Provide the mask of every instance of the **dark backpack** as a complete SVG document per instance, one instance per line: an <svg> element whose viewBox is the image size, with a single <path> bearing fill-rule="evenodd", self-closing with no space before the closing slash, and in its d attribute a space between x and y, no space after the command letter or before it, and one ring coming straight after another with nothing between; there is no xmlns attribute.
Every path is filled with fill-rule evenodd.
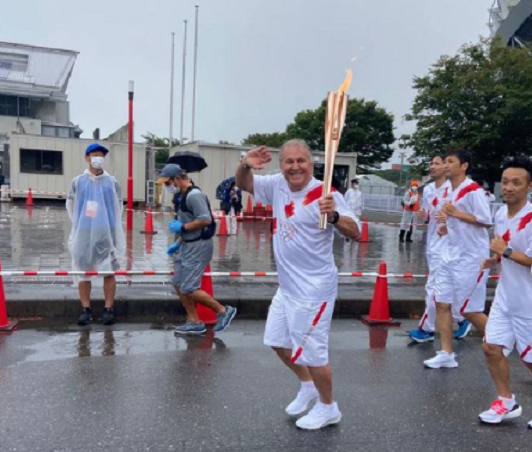
<svg viewBox="0 0 532 452"><path fill-rule="evenodd" d="M216 223L213 216L211 206L208 198L206 196L206 201L208 206L211 218L211 222L209 225L202 229L200 237L190 240L182 240L187 243L203 240L208 240L212 238L215 234L216 230ZM189 209L186 201L189 193L194 189L201 190L198 186L192 185L185 192L181 197L180 208L181 212L191 212L193 215L193 212Z"/></svg>

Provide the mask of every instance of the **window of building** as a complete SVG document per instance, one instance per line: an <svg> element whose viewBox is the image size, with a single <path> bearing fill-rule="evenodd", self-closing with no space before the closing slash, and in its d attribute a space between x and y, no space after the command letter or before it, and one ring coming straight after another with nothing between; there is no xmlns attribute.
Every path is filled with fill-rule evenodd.
<svg viewBox="0 0 532 452"><path fill-rule="evenodd" d="M0 116L28 117L30 117L30 103L29 98L22 97L16 96L12 96L0 94Z"/></svg>
<svg viewBox="0 0 532 452"><path fill-rule="evenodd" d="M29 60L28 55L22 54L12 53L8 53L0 52L0 69L3 69L7 71L13 71L24 72L27 70L28 60Z"/></svg>
<svg viewBox="0 0 532 452"><path fill-rule="evenodd" d="M63 153L59 151L36 150L32 149L20 149L20 169L21 173L55 174L63 174Z"/></svg>
<svg viewBox="0 0 532 452"><path fill-rule="evenodd" d="M66 138L69 138L73 136L69 127L42 125L41 130L42 135L47 136Z"/></svg>

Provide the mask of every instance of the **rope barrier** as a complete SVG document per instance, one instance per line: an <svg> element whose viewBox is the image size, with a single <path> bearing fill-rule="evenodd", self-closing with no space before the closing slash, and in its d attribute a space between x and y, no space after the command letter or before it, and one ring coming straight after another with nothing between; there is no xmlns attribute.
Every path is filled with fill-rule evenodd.
<svg viewBox="0 0 532 452"><path fill-rule="evenodd" d="M32 277L39 276L48 277L71 276L170 276L174 274L174 270L152 270L96 271L70 271L66 270L46 271L20 270L22 271L1 271L0 276L7 277ZM429 273L421 274L416 274L408 272L402 273L390 273L386 275L381 275L376 272L339 272L338 277L375 277L404 279L427 278ZM219 277L273 277L278 276L278 272L243 272L233 271L231 272L210 272L204 273L204 276ZM491 275L489 279L498 279L500 275Z"/></svg>

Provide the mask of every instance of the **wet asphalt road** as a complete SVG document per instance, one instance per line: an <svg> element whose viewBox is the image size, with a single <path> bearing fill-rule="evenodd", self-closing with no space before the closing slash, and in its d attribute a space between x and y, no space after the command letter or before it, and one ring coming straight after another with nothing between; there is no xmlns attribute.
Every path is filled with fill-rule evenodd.
<svg viewBox="0 0 532 452"><path fill-rule="evenodd" d="M525 428L532 415L532 376L513 355L511 361L513 388L525 410L522 417L503 426L491 427L478 424L477 415L488 406L495 395L483 358L480 339L472 336L456 344L460 368L448 370L423 369L422 361L435 353L433 344L409 346L403 331L415 326L408 320L401 327L387 330L370 330L355 320L334 320L331 338L331 361L334 367L336 397L343 415L342 424L316 432L299 431L283 410L297 391L298 383L261 342L264 321L237 321L216 339L211 336L189 339L175 338L169 327L140 324L116 325L110 329L96 324L86 329L25 322L22 329L9 336L0 335L0 448L1 452L104 451L217 451L224 452L257 451L356 451L360 450L425 452L494 451L531 451L532 431Z"/></svg>

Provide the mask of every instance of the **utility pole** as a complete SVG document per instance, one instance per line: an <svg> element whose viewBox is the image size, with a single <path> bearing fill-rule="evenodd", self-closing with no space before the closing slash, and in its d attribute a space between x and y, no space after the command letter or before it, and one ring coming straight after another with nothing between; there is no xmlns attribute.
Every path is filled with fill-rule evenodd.
<svg viewBox="0 0 532 452"><path fill-rule="evenodd" d="M195 7L195 34L194 51L194 55L193 86L192 114L191 142L195 140L195 125L196 103L196 89L197 67L198 43L198 25L199 7L197 4Z"/></svg>
<svg viewBox="0 0 532 452"><path fill-rule="evenodd" d="M169 145L168 149L170 153L172 147L173 133L173 119L174 105L173 107L174 99L174 69L175 39L175 34L173 31L171 34L172 45L171 46L171 63L170 98L170 113L169 118L170 116L169 133Z"/></svg>
<svg viewBox="0 0 532 452"><path fill-rule="evenodd" d="M187 20L184 20L184 32L183 51L182 74L182 82L181 105L181 117L180 140L180 145L184 144L183 143L184 133L184 121L185 87L186 65L186 53L187 31Z"/></svg>

